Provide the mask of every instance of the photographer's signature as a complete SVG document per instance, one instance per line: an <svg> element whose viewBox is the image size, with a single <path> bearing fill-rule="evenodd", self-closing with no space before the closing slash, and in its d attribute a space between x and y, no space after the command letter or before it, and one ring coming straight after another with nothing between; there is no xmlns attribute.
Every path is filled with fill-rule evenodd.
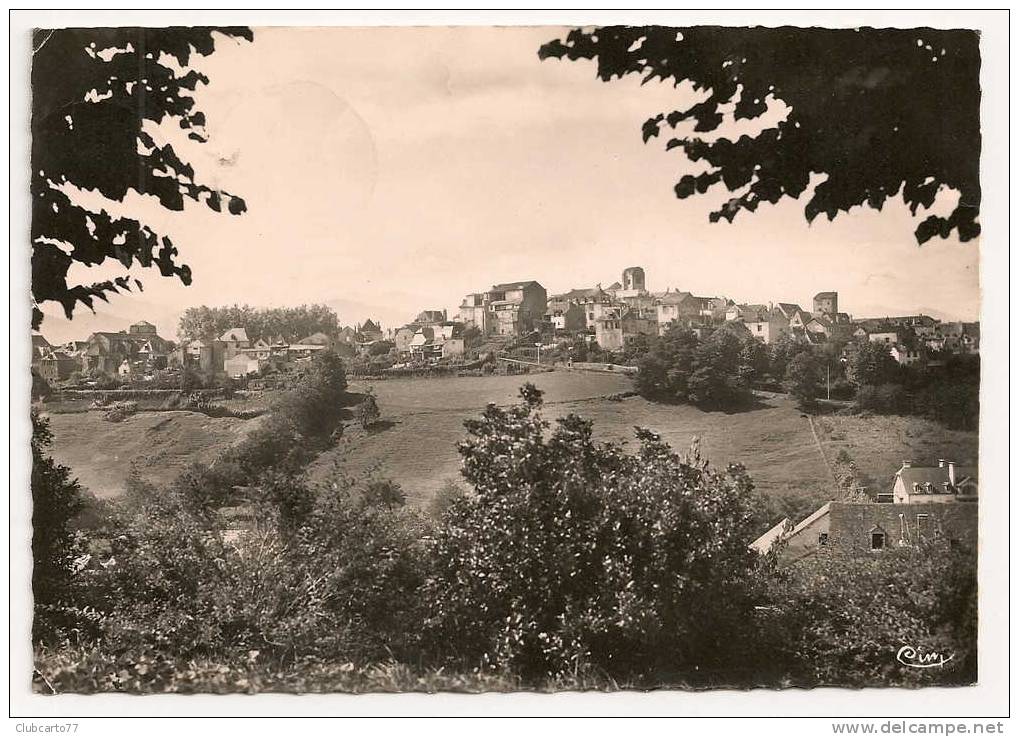
<svg viewBox="0 0 1019 737"><path fill-rule="evenodd" d="M934 650L928 651L908 645L904 645L896 652L896 658L900 663L909 667L920 668L925 668L942 667L947 663L954 659L955 654L947 654Z"/></svg>

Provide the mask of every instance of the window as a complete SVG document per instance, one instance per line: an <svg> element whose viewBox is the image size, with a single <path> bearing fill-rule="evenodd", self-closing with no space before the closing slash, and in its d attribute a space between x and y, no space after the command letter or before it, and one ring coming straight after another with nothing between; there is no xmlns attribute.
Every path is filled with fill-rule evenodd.
<svg viewBox="0 0 1019 737"><path fill-rule="evenodd" d="M757 332L761 332L762 330L762 326L761 324L757 324L756 326Z"/></svg>
<svg viewBox="0 0 1019 737"><path fill-rule="evenodd" d="M872 531L870 537L870 544L871 550L882 550L885 546L885 535L883 531Z"/></svg>
<svg viewBox="0 0 1019 737"><path fill-rule="evenodd" d="M829 536L827 532L820 532L818 536L818 544L822 546L827 545L829 540Z"/></svg>

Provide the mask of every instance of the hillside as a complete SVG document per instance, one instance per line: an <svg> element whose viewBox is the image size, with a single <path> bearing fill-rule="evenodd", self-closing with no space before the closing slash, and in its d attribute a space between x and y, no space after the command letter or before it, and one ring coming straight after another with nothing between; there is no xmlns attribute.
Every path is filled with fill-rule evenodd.
<svg viewBox="0 0 1019 737"><path fill-rule="evenodd" d="M50 451L56 461L71 468L81 483L99 497L115 496L122 492L132 468L136 468L145 480L155 484L171 482L181 470L191 463L212 461L227 447L239 441L261 419L212 418L200 413L185 411L141 412L118 422L106 422L98 412L85 412L48 415L54 438Z"/></svg>
<svg viewBox="0 0 1019 737"><path fill-rule="evenodd" d="M528 379L546 391L544 414L550 420L573 412L592 420L597 439L633 443L633 426L644 426L660 434L677 452L684 453L696 437L703 457L720 469L732 461L744 464L759 490L770 499L775 516L802 517L833 496L834 483L821 452L830 462L842 447L848 450L866 481L885 489L904 457L920 463L944 457L976 461L977 433L947 431L939 425L916 418L892 417L821 417L814 420L819 439L815 441L808 419L783 395L762 399L756 408L736 413L706 412L691 406L657 404L635 396L620 400L607 397L630 389L630 381L622 376L557 372L526 377L390 381L374 385L383 414L382 430L368 435L355 429L340 446L323 454L311 467L312 478L324 479L337 463L354 476L369 473L393 479L403 487L412 503L423 505L450 480L459 481L460 458L455 445L466 436L462 420L481 412L487 400L502 405L515 402L517 388Z"/></svg>

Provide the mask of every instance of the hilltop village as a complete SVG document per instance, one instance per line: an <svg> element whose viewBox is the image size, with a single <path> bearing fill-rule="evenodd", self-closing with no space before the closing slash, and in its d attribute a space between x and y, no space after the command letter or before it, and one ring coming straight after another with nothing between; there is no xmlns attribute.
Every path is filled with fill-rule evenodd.
<svg viewBox="0 0 1019 737"><path fill-rule="evenodd" d="M96 332L83 339L53 346L40 334L33 335L32 372L51 385L96 381L133 383L151 381L162 373L189 369L210 380L223 376L236 380L264 376L308 360L317 351L332 350L346 358L362 362L365 374L427 367L461 367L487 355L507 355L541 364L572 358L564 346L590 345L611 363L623 363L627 348L678 325L703 337L722 328L770 345L785 340L809 344L844 343L847 351L860 342L882 343L898 364L922 368L940 364L948 355L978 355L980 334L978 322L944 322L924 314L858 318L840 310L838 292L819 291L806 308L795 302L742 303L723 296L699 296L679 289L647 290L645 270L637 265L623 270L620 281L551 295L535 280L499 283L486 290L466 295L454 314L445 309L424 309L405 325L386 329L376 320L300 336L254 335L243 325L229 326L221 332L175 341L160 335L156 326L142 319L121 332Z"/></svg>

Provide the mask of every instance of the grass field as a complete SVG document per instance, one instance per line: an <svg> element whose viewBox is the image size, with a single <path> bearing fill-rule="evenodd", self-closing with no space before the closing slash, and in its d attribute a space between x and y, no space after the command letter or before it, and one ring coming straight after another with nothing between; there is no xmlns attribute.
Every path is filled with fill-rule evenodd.
<svg viewBox="0 0 1019 737"><path fill-rule="evenodd" d="M614 374L554 372L533 375L389 380L372 384L382 409L382 430L367 434L351 426L340 445L322 454L308 470L314 480L325 479L338 462L348 473L359 475L372 472L400 483L413 504L424 505L450 480L459 481L460 458L455 446L467 435L462 421L481 412L489 401L503 406L517 402L519 387L528 380L546 392L544 414L550 420L573 412L593 421L597 439L634 443L633 426L648 427L682 453L698 438L703 457L720 467L731 461L744 463L760 491L777 501L776 508L793 517L832 497L833 483L821 451L830 461L843 447L853 457L862 475L877 488L890 488L891 478L905 458L921 463L943 457L975 463L977 456L977 433L953 432L921 419L896 417L827 416L815 418L816 441L808 420L783 396L762 399L755 408L739 413L705 412L694 407L654 404L639 397L609 398L632 389L629 378ZM169 481L189 462L213 460L223 449L236 442L259 421L209 417L191 412L142 412L119 423L105 422L97 412L51 416L56 461L71 467L82 483L100 496L119 494L133 466L154 484ZM369 384L353 381L351 391L363 392Z"/></svg>
<svg viewBox="0 0 1019 737"><path fill-rule="evenodd" d="M787 399L764 400L758 408L740 413L705 412L693 407L655 404L636 396L614 401L605 397L631 389L630 380L616 375L557 372L532 376L381 382L374 386L387 428L374 434L355 433L340 447L324 454L313 466L312 475L322 479L339 460L347 472L358 475L377 467L377 474L399 482L413 503L425 504L449 479L458 480L460 460L455 444L466 436L462 420L481 411L489 400L501 405L515 402L518 388L528 379L546 392L544 415L551 420L573 412L593 421L597 439L633 443L633 426L649 427L682 453L698 438L703 456L720 466L732 461L744 462L761 491L773 495L823 498L832 484L807 422Z"/></svg>
<svg viewBox="0 0 1019 737"><path fill-rule="evenodd" d="M260 419L213 418L191 411L166 411L162 412L140 412L119 422L105 421L99 412L52 414L49 419L54 438L50 451L56 461L69 467L82 484L100 498L115 496L123 492L126 481L133 468L137 468L143 479L156 485L170 482L190 463L212 461L227 447L240 440Z"/></svg>

